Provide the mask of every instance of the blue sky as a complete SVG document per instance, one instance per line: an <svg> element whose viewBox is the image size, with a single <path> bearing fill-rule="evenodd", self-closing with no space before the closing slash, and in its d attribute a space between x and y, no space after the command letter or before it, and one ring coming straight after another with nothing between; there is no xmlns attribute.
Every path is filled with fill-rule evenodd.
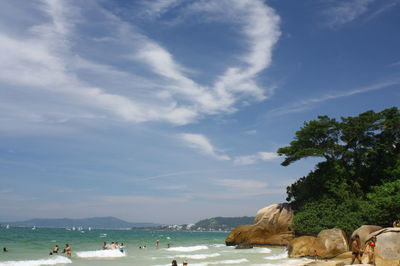
<svg viewBox="0 0 400 266"><path fill-rule="evenodd" d="M287 145L304 122L323 114L331 117L352 116L371 109L377 111L400 104L400 0L283 0L210 0L98 1L8 0L0 2L0 221L40 218L114 216L134 222L188 223L215 216L253 216L261 207L284 201L286 186L311 171L316 160L308 159L286 167L280 166L282 159L275 154L277 148Z"/></svg>

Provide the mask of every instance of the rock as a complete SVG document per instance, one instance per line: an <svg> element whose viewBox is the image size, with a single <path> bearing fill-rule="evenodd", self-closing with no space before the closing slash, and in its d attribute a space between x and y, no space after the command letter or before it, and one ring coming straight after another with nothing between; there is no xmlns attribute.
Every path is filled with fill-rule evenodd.
<svg viewBox="0 0 400 266"><path fill-rule="evenodd" d="M285 203L281 204L277 204L271 205L262 209L257 212L254 223L253 225L241 225L232 230L226 239L226 245L237 245L243 243L248 243L252 245L286 245L294 238L294 234L289 227L293 216L293 212L289 204Z"/></svg>
<svg viewBox="0 0 400 266"><path fill-rule="evenodd" d="M253 245L252 245L248 243L242 243L238 245L234 248L239 249L249 249L253 248Z"/></svg>
<svg viewBox="0 0 400 266"><path fill-rule="evenodd" d="M369 225L363 225L354 231L351 236L350 242L352 242L355 238L358 235L360 238L360 243L363 250L364 248L366 243L369 238L369 235L374 232L382 229L382 227L381 226Z"/></svg>
<svg viewBox="0 0 400 266"><path fill-rule="evenodd" d="M320 258L332 258L338 255L348 251L348 244L346 235L343 230L339 229L328 229L320 232L317 237L309 236L304 236L293 239L289 244L288 248L289 250L289 257L294 258L300 257L313 256L315 250Z"/></svg>
<svg viewBox="0 0 400 266"><path fill-rule="evenodd" d="M376 237L375 256L375 260L376 266L398 266L400 261L400 228L385 228L378 231L372 232L368 237L367 241L374 236ZM363 262L365 257L363 256Z"/></svg>

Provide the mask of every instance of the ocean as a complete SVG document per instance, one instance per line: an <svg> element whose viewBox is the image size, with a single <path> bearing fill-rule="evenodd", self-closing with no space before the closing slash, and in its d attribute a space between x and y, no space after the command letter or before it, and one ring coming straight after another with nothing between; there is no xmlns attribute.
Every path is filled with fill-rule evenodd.
<svg viewBox="0 0 400 266"><path fill-rule="evenodd" d="M0 252L0 266L10 265L21 266L60 265L111 265L166 266L171 265L171 261L175 259L181 266L183 261L187 260L189 266L226 265L251 265L255 266L288 265L303 265L308 259L288 259L286 250L282 247L259 247L251 249L237 249L225 246L224 241L228 233L224 232L151 231L143 230L105 230L99 229L76 231L59 228L38 228L34 230L30 228L2 228L0 230L0 248L6 247L10 252ZM61 251L67 242L72 248L72 257L68 258L62 254L49 256L53 246L58 245ZM104 240L109 244L111 241L124 243L125 248L124 252L117 250L101 250ZM156 240L159 240L159 248L156 248Z"/></svg>

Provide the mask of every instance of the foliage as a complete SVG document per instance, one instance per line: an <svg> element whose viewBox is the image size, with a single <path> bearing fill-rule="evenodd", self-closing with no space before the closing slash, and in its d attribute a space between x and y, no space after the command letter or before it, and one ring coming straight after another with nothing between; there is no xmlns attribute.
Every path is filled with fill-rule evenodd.
<svg viewBox="0 0 400 266"><path fill-rule="evenodd" d="M394 216L399 215L399 210L394 203L399 203L398 188L397 182L400 178L400 111L394 107L377 113L373 111L367 111L355 117L342 117L340 121L324 116L319 116L317 120L306 122L302 128L296 132L295 137L289 146L278 149L278 154L286 156L281 165L287 166L298 160L309 157L318 157L325 158L308 175L301 178L287 188L287 199L295 209L295 215L293 226L299 232L312 234L322 229L337 227L350 231L367 221L371 223L384 225L392 222ZM387 191L392 191L391 195L384 196ZM369 214L364 210L370 210Z"/></svg>
<svg viewBox="0 0 400 266"><path fill-rule="evenodd" d="M400 219L400 179L398 180L384 184L380 186L374 187L373 192L367 194L367 204L365 204L364 209L366 213L366 218L367 222L377 224L383 226L390 226L392 221Z"/></svg>
<svg viewBox="0 0 400 266"><path fill-rule="evenodd" d="M202 220L196 223L193 227L193 229L199 229L201 228L207 230L216 230L221 229L226 230L230 230L240 225L247 224L252 224L254 220L255 217L249 217L245 216L243 217L216 217Z"/></svg>

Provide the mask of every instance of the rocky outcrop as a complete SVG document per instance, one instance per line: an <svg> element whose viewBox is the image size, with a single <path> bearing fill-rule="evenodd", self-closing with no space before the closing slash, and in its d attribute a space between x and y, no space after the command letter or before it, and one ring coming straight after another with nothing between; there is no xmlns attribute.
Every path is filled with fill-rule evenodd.
<svg viewBox="0 0 400 266"><path fill-rule="evenodd" d="M348 243L346 235L343 230L339 229L328 229L320 232L317 237L309 236L304 236L296 238L291 241L288 246L289 253L289 257L293 258L300 257L313 256L315 252L317 253L320 258L332 258L338 255L348 251Z"/></svg>
<svg viewBox="0 0 400 266"><path fill-rule="evenodd" d="M369 225L363 225L354 231L351 236L350 242L355 239L356 236L359 236L360 240L361 248L364 249L366 243L369 238L369 235L372 233L382 229L382 227L381 226Z"/></svg>
<svg viewBox="0 0 400 266"><path fill-rule="evenodd" d="M376 266L398 266L400 261L400 228L385 228L378 231L373 232L369 234L366 240L367 241L373 237L376 236L375 257L375 262ZM363 262L368 261L366 253L362 259Z"/></svg>
<svg viewBox="0 0 400 266"><path fill-rule="evenodd" d="M257 212L253 225L241 225L232 230L226 239L226 245L238 245L244 243L252 245L286 245L295 237L289 227L291 223L293 215L293 212L289 204L284 203L282 204L277 204L271 205L262 209Z"/></svg>

